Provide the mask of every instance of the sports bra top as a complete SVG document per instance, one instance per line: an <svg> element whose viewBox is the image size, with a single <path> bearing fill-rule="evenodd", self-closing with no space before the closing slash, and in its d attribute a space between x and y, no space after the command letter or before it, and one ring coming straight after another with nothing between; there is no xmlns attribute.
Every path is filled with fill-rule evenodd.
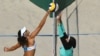
<svg viewBox="0 0 100 56"><path fill-rule="evenodd" d="M34 45L29 47L25 46L23 46L24 51L32 51L30 50L36 49L36 42Z"/></svg>

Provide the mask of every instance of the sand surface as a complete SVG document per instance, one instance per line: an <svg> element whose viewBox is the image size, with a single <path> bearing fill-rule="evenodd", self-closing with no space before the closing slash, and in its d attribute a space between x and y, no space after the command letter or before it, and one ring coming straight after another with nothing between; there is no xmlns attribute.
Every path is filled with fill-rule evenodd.
<svg viewBox="0 0 100 56"><path fill-rule="evenodd" d="M35 5L33 4L28 0L0 0L0 35L16 35L18 30L24 26L25 26L32 32L36 27L39 23L43 16L44 16L45 12L43 9L41 9ZM99 25L100 19L99 20L100 16L100 5L99 0L91 1L93 0L78 0L79 4L78 10L79 24L79 33L82 34L87 34L85 35L79 35L79 47L77 44L77 48L73 51L75 51L74 54L77 54L73 56L77 56L79 50L79 55L82 56L100 56L100 50L99 46L100 48L100 42L99 44L100 38L100 34L99 36L100 30L100 23ZM36 55L34 56L53 56L53 36L37 36L36 39L37 46ZM17 43L17 37L0 37L0 56L23 56L23 50L24 49L20 48L12 52L4 52L3 50L4 46L8 46L9 47ZM49 17L48 18L46 22L46 23L43 28L40 32L39 34L47 35L48 34L53 34L53 28L54 24L53 23L53 19ZM73 4L72 5L68 7L68 15L70 15L70 14L73 10L74 7L75 9L75 3ZM74 26L71 26L70 30L75 30L70 32L73 32L71 33L76 32L76 27L75 29L76 25L76 22L74 22L70 24L73 25L74 23ZM61 44L58 37L57 46L58 46L57 49L57 56L59 56L59 47ZM62 13L64 17L62 18L66 18L66 12L65 9L63 13ZM66 29L66 19L63 19L65 27ZM73 19L72 21L74 21ZM76 38L77 40L77 37Z"/></svg>

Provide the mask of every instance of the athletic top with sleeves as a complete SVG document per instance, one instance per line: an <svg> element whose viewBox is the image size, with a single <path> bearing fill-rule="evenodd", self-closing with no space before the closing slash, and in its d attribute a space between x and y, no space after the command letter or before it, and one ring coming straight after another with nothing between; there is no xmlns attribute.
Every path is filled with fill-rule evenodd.
<svg viewBox="0 0 100 56"><path fill-rule="evenodd" d="M60 38L64 36L64 34L63 34L65 31L63 23L59 23L57 26L58 34Z"/></svg>
<svg viewBox="0 0 100 56"><path fill-rule="evenodd" d="M66 38L70 37L66 34L63 23L59 23L57 26L58 34L63 45L66 50L70 49L71 47L75 48L76 46L76 42L75 38L71 36L69 42L66 41Z"/></svg>
<svg viewBox="0 0 100 56"><path fill-rule="evenodd" d="M57 26L57 28L58 34L63 45L63 46L60 47L60 56L73 56L73 48L77 47L76 46L76 42L75 38L71 36L69 42L66 41L66 38L70 37L66 34L63 24L64 23L59 23Z"/></svg>
<svg viewBox="0 0 100 56"><path fill-rule="evenodd" d="M34 45L29 47L25 46L23 46L24 51L30 51L36 49L36 42Z"/></svg>

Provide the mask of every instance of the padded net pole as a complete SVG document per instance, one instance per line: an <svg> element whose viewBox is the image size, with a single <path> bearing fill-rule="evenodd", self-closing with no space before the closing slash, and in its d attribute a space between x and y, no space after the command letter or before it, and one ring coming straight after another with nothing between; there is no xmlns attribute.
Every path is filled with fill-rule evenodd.
<svg viewBox="0 0 100 56"><path fill-rule="evenodd" d="M53 29L53 35L54 33L53 38L53 51L54 55L52 56L57 56L56 48L57 44L57 35L56 37L57 33L57 23L55 15L55 12L53 12L53 20L54 18L53 22L53 26L54 24ZM51 1L55 2L55 0L53 0Z"/></svg>

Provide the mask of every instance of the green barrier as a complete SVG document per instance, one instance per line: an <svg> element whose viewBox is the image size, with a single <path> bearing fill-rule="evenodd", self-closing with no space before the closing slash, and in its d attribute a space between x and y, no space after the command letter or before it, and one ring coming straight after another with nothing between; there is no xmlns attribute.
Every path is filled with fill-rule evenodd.
<svg viewBox="0 0 100 56"><path fill-rule="evenodd" d="M55 3L59 5L59 9L55 12L55 16L57 16L57 14L58 14L63 10L65 10L63 9L67 7L75 1L76 0L55 0ZM30 0L31 2L38 6L46 11L48 10L49 4L53 1L51 0Z"/></svg>

